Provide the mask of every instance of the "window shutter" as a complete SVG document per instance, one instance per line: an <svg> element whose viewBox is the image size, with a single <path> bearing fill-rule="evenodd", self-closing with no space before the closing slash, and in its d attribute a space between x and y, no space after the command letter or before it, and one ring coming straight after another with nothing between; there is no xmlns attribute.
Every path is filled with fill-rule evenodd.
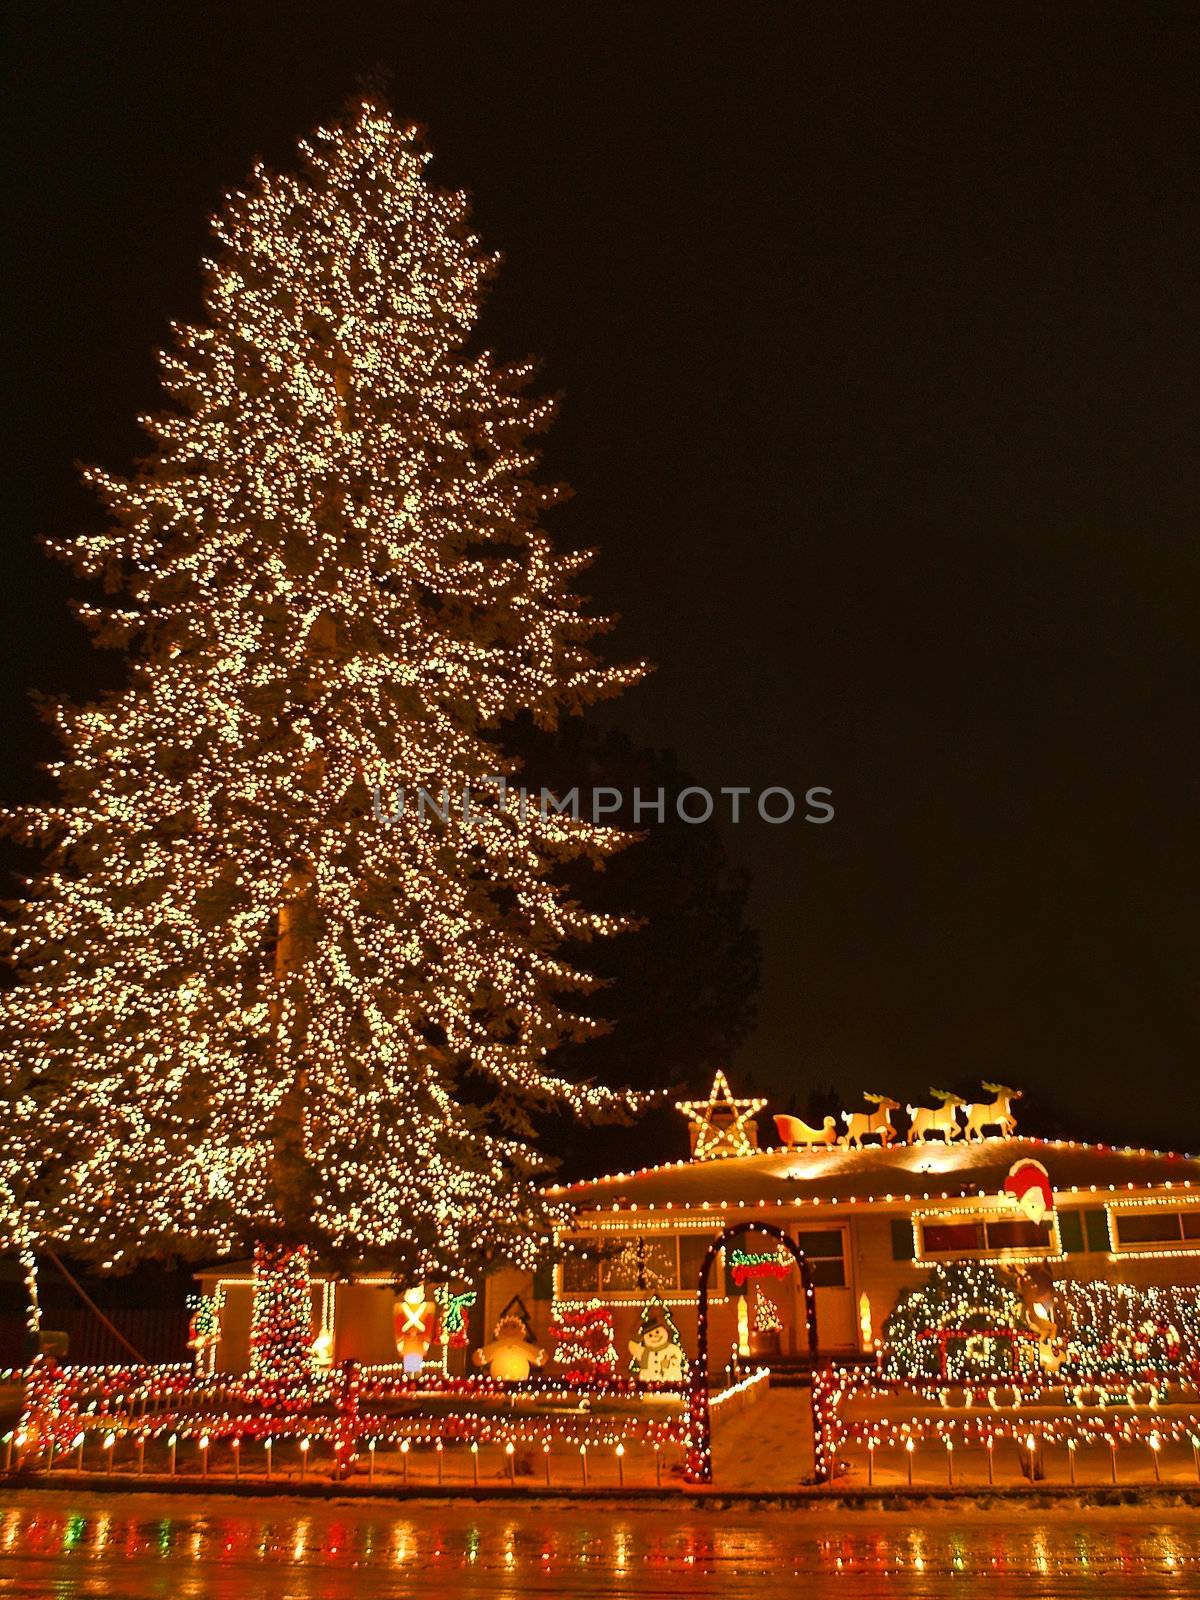
<svg viewBox="0 0 1200 1600"><path fill-rule="evenodd" d="M1078 1209L1058 1211L1058 1225L1063 1251L1067 1254L1079 1254L1085 1251L1083 1212Z"/></svg>
<svg viewBox="0 0 1200 1600"><path fill-rule="evenodd" d="M1112 1247L1109 1232L1107 1214L1103 1208L1085 1210L1083 1216L1086 1240L1088 1251L1108 1253Z"/></svg>
<svg viewBox="0 0 1200 1600"><path fill-rule="evenodd" d="M911 1261L914 1257L913 1226L907 1218L891 1219L892 1258L898 1261Z"/></svg>

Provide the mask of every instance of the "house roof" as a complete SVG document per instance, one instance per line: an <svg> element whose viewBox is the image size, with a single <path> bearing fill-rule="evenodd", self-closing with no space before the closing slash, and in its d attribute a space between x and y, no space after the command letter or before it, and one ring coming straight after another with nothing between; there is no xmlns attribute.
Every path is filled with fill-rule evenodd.
<svg viewBox="0 0 1200 1600"><path fill-rule="evenodd" d="M1028 1156L1046 1166L1056 1193L1104 1194L1162 1188L1200 1192L1200 1158L1178 1154L1036 1138L990 1138L983 1141L866 1147L858 1151L839 1147L760 1151L744 1156L698 1161L688 1160L551 1188L548 1192L584 1210L610 1210L641 1206L672 1209L757 1205L784 1206L818 1202L847 1205L862 1202L909 1201L998 1194L1013 1163Z"/></svg>

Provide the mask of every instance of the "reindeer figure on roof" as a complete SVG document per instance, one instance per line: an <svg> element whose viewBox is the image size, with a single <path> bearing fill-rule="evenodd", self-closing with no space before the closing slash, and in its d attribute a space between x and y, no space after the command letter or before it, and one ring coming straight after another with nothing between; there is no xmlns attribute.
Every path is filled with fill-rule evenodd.
<svg viewBox="0 0 1200 1600"><path fill-rule="evenodd" d="M1012 1108L1012 1102L1021 1097L1023 1092L1006 1086L984 1081L981 1087L996 1097L988 1102L971 1103L966 1106L966 1138L984 1140L984 1129L988 1127L999 1127L1001 1137L1012 1138L1016 1127L1016 1118Z"/></svg>
<svg viewBox="0 0 1200 1600"><path fill-rule="evenodd" d="M864 1098L879 1108L873 1112L841 1112L847 1130L840 1141L847 1148L862 1148L864 1139L873 1136L878 1136L881 1146L886 1147L896 1139L897 1133L891 1121L891 1112L899 1109L899 1102L884 1095L864 1091Z"/></svg>
<svg viewBox="0 0 1200 1600"><path fill-rule="evenodd" d="M930 1087L930 1095L942 1103L936 1108L920 1107L909 1104L906 1108L911 1120L905 1141L910 1145L918 1142L925 1142L929 1133L941 1133L948 1144L958 1137L962 1131L957 1120L957 1108L966 1105L965 1099L951 1092Z"/></svg>

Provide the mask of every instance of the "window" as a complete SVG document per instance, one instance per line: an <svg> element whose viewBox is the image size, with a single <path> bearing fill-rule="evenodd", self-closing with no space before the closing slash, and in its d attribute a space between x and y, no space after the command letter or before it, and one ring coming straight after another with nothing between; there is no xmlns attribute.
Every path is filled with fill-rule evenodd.
<svg viewBox="0 0 1200 1600"><path fill-rule="evenodd" d="M811 1269L814 1286L820 1288L844 1288L846 1284L844 1257L844 1232L840 1229L798 1232L794 1237L796 1244L808 1260Z"/></svg>
<svg viewBox="0 0 1200 1600"><path fill-rule="evenodd" d="M960 1258L966 1256L993 1255L1008 1251L1051 1253L1056 1245L1051 1222L1034 1223L1023 1219L998 1216L966 1220L948 1217L921 1222L921 1254L923 1258L937 1257Z"/></svg>
<svg viewBox="0 0 1200 1600"><path fill-rule="evenodd" d="M1035 1223L1029 1220L985 1220L984 1227L988 1251L1019 1250L1052 1251L1056 1245L1052 1224L1048 1221Z"/></svg>
<svg viewBox="0 0 1200 1600"><path fill-rule="evenodd" d="M1178 1246L1187 1243L1200 1243L1200 1211L1162 1211L1113 1209L1113 1218L1116 1227L1117 1245L1121 1249L1146 1245Z"/></svg>
<svg viewBox="0 0 1200 1600"><path fill-rule="evenodd" d="M610 1243L616 1247L615 1254L601 1263L601 1285L606 1292L625 1292L674 1290L678 1288L678 1266L676 1236L658 1234L614 1239Z"/></svg>
<svg viewBox="0 0 1200 1600"><path fill-rule="evenodd" d="M697 1294L700 1268L713 1236L706 1232L691 1232L678 1235L679 1273L680 1288ZM709 1279L710 1294L723 1295L727 1292L723 1276L722 1265L720 1261L714 1264Z"/></svg>
<svg viewBox="0 0 1200 1600"><path fill-rule="evenodd" d="M599 1260L594 1256L585 1257L574 1252L564 1256L562 1264L562 1290L565 1295L590 1297L596 1294L599 1288Z"/></svg>
<svg viewBox="0 0 1200 1600"><path fill-rule="evenodd" d="M989 1250L1050 1248L1053 1242L1050 1225L1044 1222L1040 1223L1024 1220L1002 1220L985 1222L985 1233Z"/></svg>
<svg viewBox="0 0 1200 1600"><path fill-rule="evenodd" d="M561 1274L561 1293L568 1297L619 1296L645 1299L650 1293L696 1293L700 1266L713 1238L713 1232L696 1230L680 1234L655 1232L638 1235L586 1234L564 1240ZM719 1296L727 1293L719 1262L710 1274L710 1293Z"/></svg>
<svg viewBox="0 0 1200 1600"><path fill-rule="evenodd" d="M921 1227L922 1255L959 1255L981 1251L986 1248L983 1224L979 1222L964 1223L924 1223Z"/></svg>

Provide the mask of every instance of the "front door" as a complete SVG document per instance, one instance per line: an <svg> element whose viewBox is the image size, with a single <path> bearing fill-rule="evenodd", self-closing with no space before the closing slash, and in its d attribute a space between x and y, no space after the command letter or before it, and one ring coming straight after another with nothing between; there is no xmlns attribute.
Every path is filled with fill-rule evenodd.
<svg viewBox="0 0 1200 1600"><path fill-rule="evenodd" d="M847 1228L835 1226L821 1229L800 1230L792 1234L797 1246L805 1255L813 1272L818 1341L823 1352L851 1350L857 1347L856 1320L847 1262Z"/></svg>

